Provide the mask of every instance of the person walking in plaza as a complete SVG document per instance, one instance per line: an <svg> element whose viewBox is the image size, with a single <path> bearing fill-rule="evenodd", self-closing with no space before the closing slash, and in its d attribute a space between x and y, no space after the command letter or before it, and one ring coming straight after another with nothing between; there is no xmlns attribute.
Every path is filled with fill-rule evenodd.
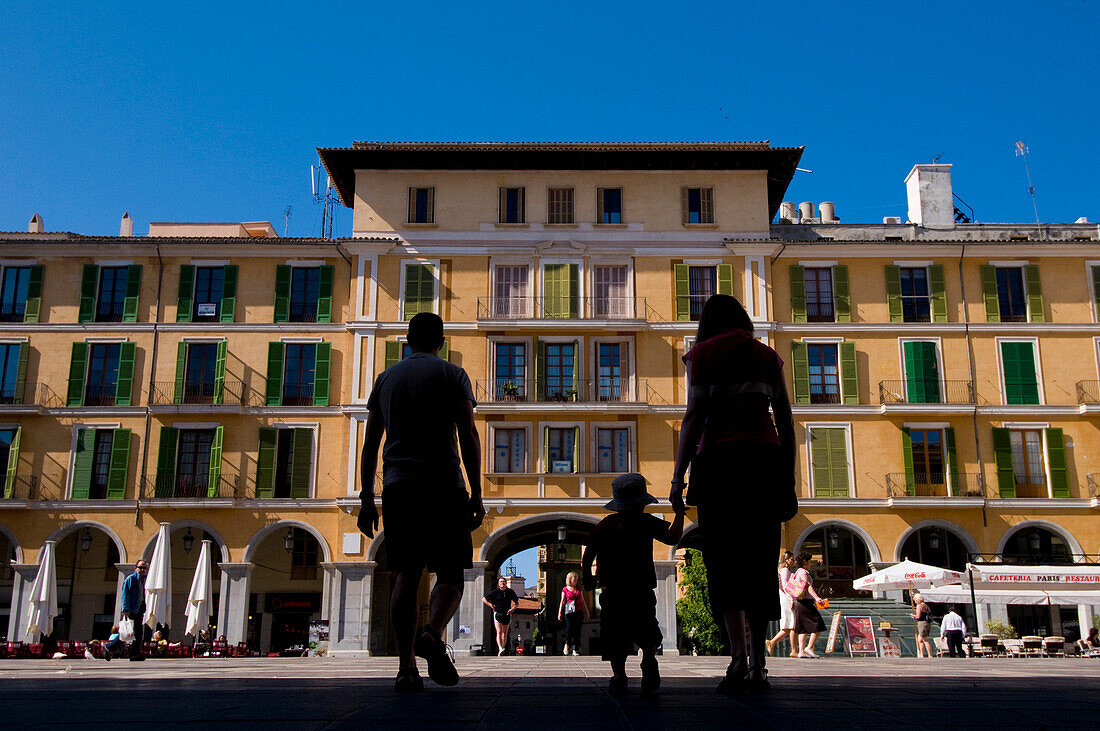
<svg viewBox="0 0 1100 731"><path fill-rule="evenodd" d="M110 632L108 639L101 643L101 647L105 659L109 661L115 656L121 654L123 647L120 637L118 625L113 625Z"/></svg>
<svg viewBox="0 0 1100 731"><path fill-rule="evenodd" d="M915 620L916 628L916 649L918 658L925 657L929 658L933 656L932 646L929 640L931 621L931 610L929 606L923 599L919 592L913 592L912 596L915 612L908 615Z"/></svg>
<svg viewBox="0 0 1100 731"><path fill-rule="evenodd" d="M779 630L775 636L765 642L768 653L774 655L774 647L785 638L789 639L791 646L790 657L797 657L797 642L794 630L793 598L784 591L784 587L789 579L790 575L790 570L794 563L794 553L788 550L782 555L778 570L778 589L781 615L780 617Z"/></svg>
<svg viewBox="0 0 1100 731"><path fill-rule="evenodd" d="M481 447L472 409L476 404L467 373L437 356L444 343L443 321L437 314L419 313L409 321L407 342L413 354L382 372L376 379L367 404L368 414L361 458L361 504L357 526L368 537L373 538L379 522L373 489L381 440L384 433L382 506L388 561L397 574L391 598L390 614L399 651L399 667L394 690L407 693L424 687L414 657L426 659L429 677L439 685L453 686L460 681L442 634L461 603L465 570L472 567L471 532L480 527L485 516L479 471ZM428 624L417 629L418 589L425 568L437 576L431 593ZM469 489L468 495L459 463L464 466Z"/></svg>
<svg viewBox="0 0 1100 731"><path fill-rule="evenodd" d="M946 640L949 657L965 657L963 642L966 630L965 622L957 612L955 606L951 605L947 614L945 614L941 622L940 637Z"/></svg>
<svg viewBox="0 0 1100 731"><path fill-rule="evenodd" d="M501 574L498 578L496 589L483 598L483 602L492 610L498 648L498 656L504 655L508 645L508 632L512 614L519 602L516 592L508 586L507 578Z"/></svg>
<svg viewBox="0 0 1100 731"><path fill-rule="evenodd" d="M826 626L816 604L823 601L814 588L807 567L812 559L809 553L799 553L794 560L795 571L785 586L785 591L793 598L794 628L797 635L798 645L797 658L818 658L813 649L821 632L825 630Z"/></svg>
<svg viewBox="0 0 1100 731"><path fill-rule="evenodd" d="M564 620L566 627L566 638L563 650L563 655L569 655L578 656L581 640L582 623L590 618L590 613L585 601L583 592L578 587L579 576L577 572L571 570L566 577L566 586L562 589L558 612L559 623Z"/></svg>
<svg viewBox="0 0 1100 731"><path fill-rule="evenodd" d="M598 584L602 589L600 600L600 634L603 645L602 658L610 662L613 673L608 692L615 697L624 694L628 686L624 663L636 643L643 652L641 689L644 694L655 692L661 683L656 654L663 638L656 616L656 574L653 562L653 539L675 546L682 536L685 509L682 504L675 508L675 517L672 523L644 512L645 506L659 501L646 491L646 480L640 473L627 473L616 478L612 483L613 499L604 506L614 513L602 519L589 534L581 561L585 590L594 590ZM597 575L593 576L591 568L594 559L597 563Z"/></svg>
<svg viewBox="0 0 1100 731"><path fill-rule="evenodd" d="M144 622L144 615L146 610L145 591L145 579L148 569L148 563L143 559L139 559L135 565L135 571L125 578L122 587L121 612L123 619L128 619L133 623L134 637L130 644L129 657L130 661L141 661L145 659L142 650L144 640L148 630Z"/></svg>
<svg viewBox="0 0 1100 731"><path fill-rule="evenodd" d="M794 488L795 432L780 359L774 350L754 339L754 323L739 302L728 294L709 297L701 313L695 345L684 357L690 386L670 492L671 503L683 509L686 471L691 466L691 481L686 503L697 506L711 608L729 636L731 659L718 690L726 694L768 690L765 641L768 622L781 616L776 587L775 557L780 551L780 525L798 513Z"/></svg>

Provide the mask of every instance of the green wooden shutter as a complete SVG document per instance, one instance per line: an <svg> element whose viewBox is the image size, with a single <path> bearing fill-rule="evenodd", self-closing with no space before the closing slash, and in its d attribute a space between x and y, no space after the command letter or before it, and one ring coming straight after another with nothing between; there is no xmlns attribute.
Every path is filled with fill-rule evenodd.
<svg viewBox="0 0 1100 731"><path fill-rule="evenodd" d="M943 265L930 265L929 270L929 284L931 300L932 321L938 323L948 322L944 269Z"/></svg>
<svg viewBox="0 0 1100 731"><path fill-rule="evenodd" d="M684 264L674 264L675 305L676 321L690 321L690 292L689 269L688 265Z"/></svg>
<svg viewBox="0 0 1100 731"><path fill-rule="evenodd" d="M119 500L125 498L131 442L131 429L120 428L113 430L112 447L110 461L106 497L110 499Z"/></svg>
<svg viewBox="0 0 1100 731"><path fill-rule="evenodd" d="M274 491L274 480L275 460L277 448L278 429L263 426L259 430L259 438L257 459L256 498L272 498Z"/></svg>
<svg viewBox="0 0 1100 731"><path fill-rule="evenodd" d="M1027 291L1028 309L1031 322L1045 322L1044 305L1041 284L1039 269L1038 265L1028 265L1024 267L1024 278Z"/></svg>
<svg viewBox="0 0 1100 731"><path fill-rule="evenodd" d="M76 451L74 457L73 473L70 495L72 499L89 499L96 434L95 429L88 428L77 430Z"/></svg>
<svg viewBox="0 0 1100 731"><path fill-rule="evenodd" d="M323 323L331 322L333 299L333 291L334 267L330 265L323 265L319 267L319 293L317 305L317 309L316 322Z"/></svg>
<svg viewBox="0 0 1100 731"><path fill-rule="evenodd" d="M1067 462L1063 430L1062 428L1046 428L1045 432L1047 445L1047 456L1049 465L1052 494L1054 498L1066 498L1070 497L1068 478Z"/></svg>
<svg viewBox="0 0 1100 731"><path fill-rule="evenodd" d="M717 268L717 294L733 296L733 268L731 264L719 264Z"/></svg>
<svg viewBox="0 0 1100 731"><path fill-rule="evenodd" d="M13 395L15 404L22 404L25 402L26 376L29 352L29 342L24 342L19 344L19 351L15 383Z"/></svg>
<svg viewBox="0 0 1100 731"><path fill-rule="evenodd" d="M575 319L579 317L580 293L579 264L568 264L566 270L567 275L565 297L566 295L566 311L569 318Z"/></svg>
<svg viewBox="0 0 1100 731"><path fill-rule="evenodd" d="M219 496L221 471L223 439L223 426L216 427L210 451L210 460L209 464L207 497L215 498Z"/></svg>
<svg viewBox="0 0 1100 731"><path fill-rule="evenodd" d="M808 364L808 356L806 344L795 340L791 343L792 353L792 379L795 404L810 404L810 384Z"/></svg>
<svg viewBox="0 0 1100 731"><path fill-rule="evenodd" d="M175 484L177 461L178 429L162 425L159 436L157 464L154 492L155 497L173 497Z"/></svg>
<svg viewBox="0 0 1100 731"><path fill-rule="evenodd" d="M548 473L552 471L549 448L549 433L550 427L543 427L543 447L542 454L543 452L544 471Z"/></svg>
<svg viewBox="0 0 1100 731"><path fill-rule="evenodd" d="M903 343L907 391L907 399L909 403L940 403L938 366L935 342L911 341Z"/></svg>
<svg viewBox="0 0 1100 731"><path fill-rule="evenodd" d="M72 346L66 405L70 407L78 407L83 404L88 346L86 342L74 342Z"/></svg>
<svg viewBox="0 0 1100 731"><path fill-rule="evenodd" d="M315 362L314 385L313 406L329 406L329 393L331 350L331 343L325 342L316 343L315 352Z"/></svg>
<svg viewBox="0 0 1100 731"><path fill-rule="evenodd" d="M1005 342L1001 344L1002 350L1002 367L1004 375L1006 403L1011 405L1030 404L1039 404L1039 395L1032 343L1012 342Z"/></svg>
<svg viewBox="0 0 1100 731"><path fill-rule="evenodd" d="M405 321L411 320L413 316L422 312L429 312L433 311L434 291L434 279L431 266L424 264L406 264L405 269L405 289L404 294L403 317Z"/></svg>
<svg viewBox="0 0 1100 731"><path fill-rule="evenodd" d="M439 351L438 356L445 361L449 361L449 341L445 340Z"/></svg>
<svg viewBox="0 0 1100 731"><path fill-rule="evenodd" d="M568 308L566 302L566 280L568 273L564 264L545 264L543 271L543 286L542 290L543 300L543 316L549 318L562 318L567 316Z"/></svg>
<svg viewBox="0 0 1100 731"><path fill-rule="evenodd" d="M36 323L40 321L41 311L41 301L43 285L44 269L43 265L34 265L30 267L30 273L25 307L24 322L31 323Z"/></svg>
<svg viewBox="0 0 1100 731"><path fill-rule="evenodd" d="M807 321L807 312L804 275L804 267L797 265L791 265L789 269L792 321L799 323Z"/></svg>
<svg viewBox="0 0 1100 731"><path fill-rule="evenodd" d="M1092 275L1093 289L1094 310L1097 322L1100 322L1100 266L1093 266L1091 269Z"/></svg>
<svg viewBox="0 0 1100 731"><path fill-rule="evenodd" d="M848 475L845 430L838 428L813 428L811 432L811 468L813 476L815 497L848 497Z"/></svg>
<svg viewBox="0 0 1100 731"><path fill-rule="evenodd" d="M842 398L844 404L860 404L859 397L857 363L855 346L854 342L841 342L838 346L839 355Z"/></svg>
<svg viewBox="0 0 1100 731"><path fill-rule="evenodd" d="M98 284L99 267L95 265L84 265L82 275L81 292L78 318L78 322L84 323L94 321L96 297Z"/></svg>
<svg viewBox="0 0 1100 731"><path fill-rule="evenodd" d="M136 344L132 342L122 342L120 346L120 351L118 372L115 396L115 404L119 406L133 406L133 382L135 367Z"/></svg>
<svg viewBox="0 0 1100 731"><path fill-rule="evenodd" d="M958 471L958 465L955 434L953 426L944 428L944 443L946 458L947 479L949 486L949 496L956 497L964 495L965 491L965 486L960 483L960 475Z"/></svg>
<svg viewBox="0 0 1100 731"><path fill-rule="evenodd" d="M225 265L223 269L223 288L220 311L220 322L235 322L235 307L239 269L237 265Z"/></svg>
<svg viewBox="0 0 1100 731"><path fill-rule="evenodd" d="M546 343L539 339L536 343L536 355L534 367L535 397L535 401L544 401L546 397L546 384L542 382L546 372Z"/></svg>
<svg viewBox="0 0 1100 731"><path fill-rule="evenodd" d="M1016 487L1013 468L1011 440L1009 429L994 427L992 431L992 437L996 467L998 491L1001 498L1016 498Z"/></svg>
<svg viewBox="0 0 1100 731"><path fill-rule="evenodd" d="M136 322L137 318L141 286L142 269L142 265L129 265L127 273L127 282L126 295L124 302L122 322Z"/></svg>
<svg viewBox="0 0 1100 731"><path fill-rule="evenodd" d="M213 404L224 404L224 392L225 376L227 360L227 340L219 340L216 346L216 359L215 376L213 392Z"/></svg>
<svg viewBox="0 0 1100 731"><path fill-rule="evenodd" d="M289 318L289 305L291 285L291 267L288 265L277 265L276 269L275 284L274 310L273 317L273 322L287 322Z"/></svg>
<svg viewBox="0 0 1100 731"><path fill-rule="evenodd" d="M313 433L311 429L295 428L293 432L293 438L290 498L309 498L309 486L312 464L312 449Z"/></svg>
<svg viewBox="0 0 1100 731"><path fill-rule="evenodd" d="M388 368L401 361L402 342L394 340L385 342L385 355L384 368Z"/></svg>
<svg viewBox="0 0 1100 731"><path fill-rule="evenodd" d="M580 457L581 451L580 426L573 426L573 433L574 440L573 449L573 472L577 473L581 472Z"/></svg>
<svg viewBox="0 0 1100 731"><path fill-rule="evenodd" d="M285 350L284 344L280 342L269 342L265 400L266 405L271 406L281 405Z"/></svg>
<svg viewBox="0 0 1100 731"><path fill-rule="evenodd" d="M851 322L851 307L848 265L837 265L832 267L834 309L836 322Z"/></svg>
<svg viewBox="0 0 1100 731"><path fill-rule="evenodd" d="M4 486L4 499L10 499L14 497L15 482L17 477L21 436L21 427L16 427L8 453Z"/></svg>
<svg viewBox="0 0 1100 731"><path fill-rule="evenodd" d="M990 265L982 265L980 268L980 273L984 303L986 312L987 322L1000 322L999 307L999 301L997 289L996 274L996 268Z"/></svg>
<svg viewBox="0 0 1100 731"><path fill-rule="evenodd" d="M907 496L915 496L915 474L913 458L912 441L910 429L906 427L902 427L902 439L903 459L905 471L905 483Z"/></svg>
<svg viewBox="0 0 1100 731"><path fill-rule="evenodd" d="M178 284L177 305L176 322L186 323L192 321L192 310L194 289L195 269L194 265L181 265L180 270Z"/></svg>
<svg viewBox="0 0 1100 731"><path fill-rule="evenodd" d="M181 341L177 347L177 356L174 387L173 403L180 404L184 402L185 379L188 344L186 341Z"/></svg>
<svg viewBox="0 0 1100 731"><path fill-rule="evenodd" d="M886 289L889 317L889 322L903 322L904 318L901 295L900 271L900 267L892 265L886 265L885 270Z"/></svg>
<svg viewBox="0 0 1100 731"><path fill-rule="evenodd" d="M846 430L839 428L827 429L829 433L829 457L832 493L832 497L849 497L849 480L847 456Z"/></svg>

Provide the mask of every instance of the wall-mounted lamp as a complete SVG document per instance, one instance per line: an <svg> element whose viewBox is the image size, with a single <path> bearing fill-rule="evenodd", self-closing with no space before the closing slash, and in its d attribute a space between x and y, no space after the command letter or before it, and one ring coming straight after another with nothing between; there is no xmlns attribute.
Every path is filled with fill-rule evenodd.
<svg viewBox="0 0 1100 731"><path fill-rule="evenodd" d="M185 553L190 553L194 543L195 538L192 534L192 530L189 526L185 535L182 540L183 549Z"/></svg>
<svg viewBox="0 0 1100 731"><path fill-rule="evenodd" d="M92 541L92 537L90 533L90 529L86 527L80 539L80 548L82 552L86 554L90 549Z"/></svg>

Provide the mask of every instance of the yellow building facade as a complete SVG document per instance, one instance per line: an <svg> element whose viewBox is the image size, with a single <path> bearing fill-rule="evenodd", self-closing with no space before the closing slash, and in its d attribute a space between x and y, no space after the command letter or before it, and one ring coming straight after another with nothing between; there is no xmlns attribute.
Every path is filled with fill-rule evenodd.
<svg viewBox="0 0 1100 731"><path fill-rule="evenodd" d="M670 478L688 386L681 357L694 338L697 314L708 295L729 292L745 304L760 337L783 357L797 423L800 514L784 528L784 545L812 552L819 583L841 596L870 563L910 559L958 566L973 552L1055 562L1097 553L1097 350L1100 339L1093 266L1100 264L1095 224L1016 225L955 223L948 166L916 166L908 181L911 223L840 224L830 204L797 208L781 202L802 150L746 144L358 144L319 152L343 203L353 209L353 236L337 240L276 238L268 226L153 225L148 237L92 237L43 233L6 235L0 243L0 366L5 362L0 437L9 454L0 530L12 556L9 638L20 634L24 599L43 542L57 540L66 634L89 637L117 614L118 565L148 554L159 523L172 525L177 628L198 550L183 551L185 538L213 540L218 566L217 632L265 651L297 644L309 619L329 620L333 650L390 653L385 529L371 542L355 531L359 456L370 388L377 374L404 355L405 323L419 311L437 312L445 320L446 358L466 369L476 390L487 519L474 537L475 561L449 642L464 651L491 637L480 599L502 561L522 549L558 542L578 543L601 516L615 475L640 470L661 497ZM1092 608L991 608L992 614L1057 633L1085 620ZM657 550L659 620L669 649L675 646L676 563L666 546Z"/></svg>

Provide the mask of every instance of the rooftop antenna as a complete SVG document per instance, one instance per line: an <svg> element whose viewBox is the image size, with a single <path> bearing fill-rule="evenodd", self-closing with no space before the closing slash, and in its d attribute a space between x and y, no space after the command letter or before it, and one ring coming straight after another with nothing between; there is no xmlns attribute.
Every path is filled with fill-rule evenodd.
<svg viewBox="0 0 1100 731"><path fill-rule="evenodd" d="M314 203L322 205L321 238L332 238L333 220L335 216L337 198L331 177L326 174L325 190L323 196L318 194L319 184L319 176L325 171L322 165L311 165L311 183Z"/></svg>
<svg viewBox="0 0 1100 731"><path fill-rule="evenodd" d="M1033 205L1037 227L1039 232L1040 240L1045 240L1044 232L1042 227L1037 209L1037 204L1035 196L1035 190L1032 184L1028 162L1028 158L1029 150L1027 146L1022 140L1015 141L1015 155L1023 158L1028 184L1028 192L1031 198Z"/></svg>
<svg viewBox="0 0 1100 731"><path fill-rule="evenodd" d="M942 152L932 157L931 164L936 164L942 157L946 153Z"/></svg>
<svg viewBox="0 0 1100 731"><path fill-rule="evenodd" d="M284 212L285 219L284 226L284 237L286 237L288 228L289 219L291 216L292 210L292 206L288 205Z"/></svg>

